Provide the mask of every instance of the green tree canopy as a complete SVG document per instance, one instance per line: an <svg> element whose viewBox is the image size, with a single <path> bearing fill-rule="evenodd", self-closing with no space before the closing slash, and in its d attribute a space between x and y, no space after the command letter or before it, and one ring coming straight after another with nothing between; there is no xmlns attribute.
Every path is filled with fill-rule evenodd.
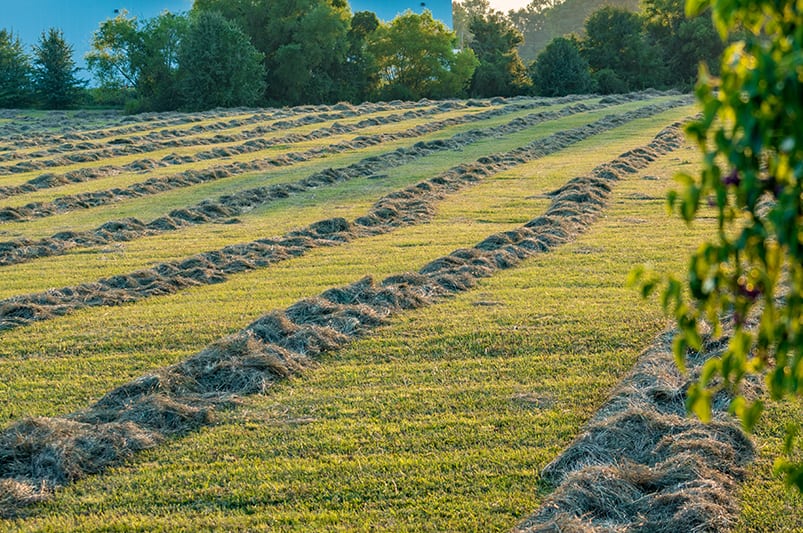
<svg viewBox="0 0 803 533"><path fill-rule="evenodd" d="M458 47L462 49L470 46L473 36L470 29L470 25L473 18L478 17L482 18L491 13L489 0L463 0L461 1L453 0L452 5L453 27L456 35Z"/></svg>
<svg viewBox="0 0 803 533"><path fill-rule="evenodd" d="M34 53L33 68L33 80L35 92L37 99L46 109L63 109L75 104L78 100L83 82L76 77L78 70L73 59L73 48L65 41L61 30L51 28L47 32L43 32L38 43L33 48Z"/></svg>
<svg viewBox="0 0 803 533"><path fill-rule="evenodd" d="M537 56L553 39L574 34L579 36L583 34L585 22L592 13L606 6L617 7L631 11L637 11L641 0L534 0L524 8L510 12L509 16L515 25L524 35L524 42L519 49L519 53L525 62L532 62Z"/></svg>
<svg viewBox="0 0 803 533"><path fill-rule="evenodd" d="M704 72L696 91L704 114L687 128L702 152L703 166L699 175L681 174L682 190L671 195L669 201L689 223L710 205L716 212L718 233L692 254L686 280L664 279L640 269L633 272L646 295L662 284L664 307L676 317L681 331L675 341L675 356L682 366L689 348L700 350L705 322L721 333L721 319L728 317L733 329L725 353L706 362L699 383L689 389L688 406L704 420L710 418L712 398L721 389L736 391L749 374L764 374L770 395L775 398L803 396L803 192L803 62L803 14L798 0L742 0L726 2L688 0L686 6L692 16L710 8L721 38L737 38L724 51L719 79ZM754 426L762 410L762 399L752 401L739 396L730 406L748 429ZM781 459L776 464L789 483L803 490L803 464ZM801 421L791 421L785 441L788 453L794 450Z"/></svg>
<svg viewBox="0 0 803 533"><path fill-rule="evenodd" d="M656 45L668 70L669 77L668 81L671 85L686 88L692 87L697 78L699 62L704 62L711 68L718 70L719 57L725 47L715 30L709 12L690 18L685 17L684 4L686 0L644 0L644 13L647 31L651 41Z"/></svg>
<svg viewBox="0 0 803 533"><path fill-rule="evenodd" d="M471 95L480 97L499 96L510 96L523 93L529 89L530 81L516 47L524 41L522 35L502 13L491 12L483 16L474 16L470 23L470 31L473 36L470 46L479 61L471 82Z"/></svg>
<svg viewBox="0 0 803 533"><path fill-rule="evenodd" d="M430 12L426 9L421 15L407 12L397 17L388 25L379 27L373 35L368 49L376 59L380 74L380 96L384 98L402 98L406 99L459 97L465 94L478 61L472 49L454 52L455 34L447 29L441 22L434 20Z"/></svg>
<svg viewBox="0 0 803 533"><path fill-rule="evenodd" d="M87 61L90 69L104 88L134 87L140 100L139 105L141 109L162 111L176 109L180 101L177 92L178 51L180 44L188 29L188 20L186 16L165 12L154 18L143 21L128 16L125 11L116 17L104 21L93 35L90 51L87 55Z"/></svg>
<svg viewBox="0 0 803 533"><path fill-rule="evenodd" d="M193 11L218 11L241 27L250 38L252 43L265 56L264 63L267 74L266 97L269 101L286 104L317 103L331 102L340 99L337 91L350 48L348 32L351 17L347 3L342 0L195 0Z"/></svg>
<svg viewBox="0 0 803 533"><path fill-rule="evenodd" d="M582 94L594 92L594 84L590 74L588 62L580 55L578 43L574 40L561 37L553 40L530 67L534 88L537 94L544 96L562 96L570 94Z"/></svg>
<svg viewBox="0 0 803 533"><path fill-rule="evenodd" d="M253 46L239 27L216 12L200 12L192 18L187 34L181 43L178 53L179 71L178 75L182 106L189 109L207 109L215 107L229 107L254 105L261 99L264 88L265 73L262 64L263 56Z"/></svg>
<svg viewBox="0 0 803 533"><path fill-rule="evenodd" d="M582 43L581 52L588 62L592 73L608 69L612 70L623 83L626 90L636 90L652 87L659 87L663 85L667 74L661 59L660 51L647 40L643 30L642 20L638 14L618 8L606 7L593 13L585 23L586 36Z"/></svg>
<svg viewBox="0 0 803 533"><path fill-rule="evenodd" d="M20 107L29 103L31 96L31 69L30 60L25 52L20 39L5 29L0 29L0 108Z"/></svg>
<svg viewBox="0 0 803 533"><path fill-rule="evenodd" d="M356 12L352 18L348 35L349 48L346 61L342 68L342 74L335 79L337 86L334 91L341 100L360 102L370 99L378 84L378 67L375 59L368 49L368 43L371 35L378 29L381 24L375 13L367 11Z"/></svg>

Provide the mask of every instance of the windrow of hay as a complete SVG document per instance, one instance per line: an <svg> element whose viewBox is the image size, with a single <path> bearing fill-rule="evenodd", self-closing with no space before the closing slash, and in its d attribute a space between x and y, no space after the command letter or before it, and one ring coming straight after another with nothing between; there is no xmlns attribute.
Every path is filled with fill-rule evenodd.
<svg viewBox="0 0 803 533"><path fill-rule="evenodd" d="M117 138L101 143L83 142L77 145L73 143L27 154L26 161L13 165L0 166L0 175L22 172L30 172L31 167L42 170L79 163L88 163L125 155L140 154L171 148L184 148L246 142L240 146L232 146L188 156L167 155L158 163L162 166L211 159L227 154L232 155L283 144L292 144L355 132L361 129L441 114L446 112L474 107L489 107L488 101L477 101L475 106L470 106L468 101L447 101L388 115L369 117L352 124L334 123L305 134L294 133L266 138L269 133L325 122L357 117L379 112L378 108L389 107L365 104L338 111L307 115L291 120L280 120L265 124L269 116L266 112L244 119L213 123L188 129L166 129L150 132L146 135ZM74 173L68 172L62 175L45 174L20 186L0 187L0 198L31 192L32 185L38 188L53 187L77 177ZM579 100L579 95L552 102L545 100L533 100L526 104L510 104L504 106L514 111L517 106L525 106L529 108ZM260 124L254 128L227 133L222 132L212 136L190 136L201 132L223 130L247 124Z"/></svg>
<svg viewBox="0 0 803 533"><path fill-rule="evenodd" d="M148 297L173 293L192 286L224 282L230 274L262 268L283 260L299 256L316 247L337 245L362 237L388 233L399 227L426 222L431 219L436 203L449 194L478 183L484 178L546 155L541 149L540 140L507 153L484 157L473 163L463 163L431 179L389 194L378 201L367 214L350 223L342 218L327 219L277 238L265 238L196 255L189 258L161 264L151 268L79 285L13 297L0 302L0 330L12 329L35 321L43 321L86 307L117 305L137 301ZM576 178L551 195L576 202L601 205L602 199L594 193L594 180L590 178ZM477 246L482 249L510 243L508 236L493 236ZM627 154L649 161L651 155L633 150ZM567 212L553 205L549 212L550 217ZM562 146L549 142L552 149ZM607 185L598 182L597 187L601 189ZM107 227L109 231L120 230L116 227Z"/></svg>
<svg viewBox="0 0 803 533"><path fill-rule="evenodd" d="M40 240L23 238L0 243L0 265L16 264L38 258L63 254L73 247L101 245L117 241L128 241L144 236L154 235L192 225L197 225L237 216L258 206L312 189L362 177L369 177L389 168L397 167L439 151L456 150L489 136L500 135L528 128L521 117L508 124L456 134L451 139L417 143L411 147L403 147L384 154L369 157L345 167L325 169L297 182L248 189L213 200L206 200L194 206L178 209L147 223L134 218L110 221L93 230L83 231L64 231ZM530 157L542 157L601 132L617 127L631 120L648 116L688 103L688 97L651 105L615 116L611 115L582 127L563 131L539 140L505 155L513 158ZM535 113L530 117L533 122L544 121L543 114ZM572 113L572 108L565 108L558 113Z"/></svg>
<svg viewBox="0 0 803 533"><path fill-rule="evenodd" d="M116 138L101 144L84 142L61 151L46 159L31 160L31 158L11 166L0 166L0 175L27 172L96 161L125 155L146 153L173 147L195 147L238 142L244 143L182 156L170 154L157 161L152 159L143 159L121 166L108 166L105 174L99 173L97 177L127 171L176 165L262 150L280 144L293 144L356 131L370 127L401 122L434 115L456 109L466 109L468 105L446 102L439 105L384 116L370 117L356 123L348 124L335 123L331 126L317 129L307 134L292 134L263 138L268 133L322 122L360 116L353 110L308 115L292 120L283 120L251 129L226 135L221 133L212 137L176 137L177 133L191 130L164 130L153 132L141 139L137 137ZM48 173L38 177L21 186L0 188L0 198L33 191L29 187L44 188L82 180L81 175L74 172L68 172L61 175ZM244 121L230 121L238 124Z"/></svg>
<svg viewBox="0 0 803 533"><path fill-rule="evenodd" d="M643 151L644 157L620 156L611 164L598 167L585 179L575 180L569 189L556 192L547 213L514 230L493 235L474 248L458 250L426 265L419 272L391 276L378 283L368 277L346 286L331 289L314 298L303 299L282 311L269 312L238 332L212 345L183 362L159 370L113 390L87 409L59 418L23 419L0 432L0 516L14 516L22 512L25 505L50 496L52 489L121 462L134 452L157 444L165 437L189 432L213 419L215 407L236 402L236 396L263 392L275 382L311 366L321 353L337 349L402 311L419 308L473 287L480 279L569 240L587 228L603 208L613 180L646 165L648 161L679 147L683 136L677 123L660 132ZM582 200L583 194L594 201Z"/></svg>
<svg viewBox="0 0 803 533"><path fill-rule="evenodd" d="M108 139L111 144L184 137L242 127L267 121L302 117L305 125L319 122L314 118L306 119L305 114L310 116L345 113L349 116L387 111L394 111L428 107L442 103L447 106L449 102L439 102L423 99L416 102L368 102L357 105L342 103L334 105L306 105L289 108L256 109L252 108L221 108L197 113L153 112L124 116L116 112L109 114L110 118L118 118L114 123L98 130L93 124L82 127L85 122L76 119L80 117L88 118L95 115L84 112L77 113L67 121L65 112L53 112L41 117L17 116L18 124L0 130L0 137L7 141L9 146L18 149L40 148L40 151L23 153L11 152L3 155L0 160L23 159L31 157L42 157L76 149L92 149L100 146L92 141ZM471 100L468 104L480 108L491 104L485 101ZM148 132L143 135L135 135L140 132ZM184 127L194 123L192 127Z"/></svg>
<svg viewBox="0 0 803 533"><path fill-rule="evenodd" d="M352 140L316 147L300 152L287 152L278 156L190 170L166 176L156 176L124 188L96 191L61 197L49 202L36 202L21 206L0 208L0 222L21 221L45 217L78 209L87 209L123 200L145 196L247 173L288 166L318 158L377 145L386 142L419 137L456 125L480 121L544 105L539 102L527 102L430 122L397 132L358 136ZM160 160L142 159L120 166L110 165L84 168L62 174L47 173L18 186L0 187L0 196L28 193L38 189L54 188L70 183L80 183L132 171L145 172L159 168L258 152L279 144L288 144L319 139L338 133L345 133L377 124L387 124L431 114L427 111L407 112L413 116L399 115L371 118L352 125L336 125L304 134L295 134L277 138L255 139L236 146L220 147L190 155L169 154ZM512 127L520 128L578 113L603 108L606 104L585 107L581 105L566 109L565 113L537 113L524 117L525 121Z"/></svg>
<svg viewBox="0 0 803 533"><path fill-rule="evenodd" d="M296 110L284 109L263 110L242 108L232 108L193 113L165 112L152 112L133 115L125 115L118 111L80 111L72 113L65 111L54 111L43 115L35 116L23 110L18 111L10 110L14 122L0 126L0 137L6 145L8 150L0 160L24 159L28 157L28 152L18 152L10 150L29 150L38 148L44 151L49 147L56 148L60 146L69 149L85 142L106 138L132 135L139 132L155 130L162 128L178 128L195 123L199 127L203 127L200 122L247 114L251 115L258 114L262 115L262 121L271 117L280 118L295 114Z"/></svg>
<svg viewBox="0 0 803 533"><path fill-rule="evenodd" d="M37 159L42 168L131 154L137 154L171 147L208 145L217 143L243 141L272 132L334 120L340 120L379 112L396 110L387 105L367 103L355 106L348 105L335 111L330 109L310 114L286 108L266 110L235 118L197 124L191 127L156 128L152 125L143 135L119 134L115 136L109 130L99 142L88 140L62 143L34 151L0 153L0 161ZM407 109L433 108L429 101L399 106ZM456 108L448 102L442 102L437 107L446 110ZM256 128L245 130L241 129L253 124L259 124ZM14 172L10 166L1 173ZM64 163L58 163L55 158L64 158ZM185 124L195 121L191 115ZM204 134L218 132L214 137ZM239 130L228 134L225 130ZM488 105L486 101L477 103ZM73 155L64 157L64 153Z"/></svg>
<svg viewBox="0 0 803 533"><path fill-rule="evenodd" d="M685 400L688 386L698 379L704 362L722 353L728 337L709 343L702 352L689 357L686 376L679 372L672 356L672 333L666 333L641 355L635 367L568 449L543 469L542 478L557 488L536 513L520 524L514 532L588 531L634 531L657 532L730 530L738 517L737 483L745 478L744 468L754 457L754 447L735 419L727 413L732 396L722 392L713 401L714 419L709 425L686 416ZM753 397L760 385L754 379L743 393Z"/></svg>

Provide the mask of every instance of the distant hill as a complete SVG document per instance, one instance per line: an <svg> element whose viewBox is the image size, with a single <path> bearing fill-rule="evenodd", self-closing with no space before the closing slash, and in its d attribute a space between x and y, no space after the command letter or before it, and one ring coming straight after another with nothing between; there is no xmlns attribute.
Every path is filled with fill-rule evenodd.
<svg viewBox="0 0 803 533"><path fill-rule="evenodd" d="M524 34L525 42L518 50L525 63L531 63L537 56L554 38L574 33L582 35L585 22L590 15L601 8L607 6L612 6L638 12L640 0L566 0L560 4L537 13L521 10L511 13L512 19L520 31Z"/></svg>

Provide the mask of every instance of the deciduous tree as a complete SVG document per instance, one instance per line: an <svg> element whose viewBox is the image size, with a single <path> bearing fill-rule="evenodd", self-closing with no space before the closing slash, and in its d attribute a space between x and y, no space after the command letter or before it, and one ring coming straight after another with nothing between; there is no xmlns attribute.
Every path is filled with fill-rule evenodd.
<svg viewBox="0 0 803 533"><path fill-rule="evenodd" d="M612 70L624 84L627 90L635 90L662 86L667 74L659 51L645 37L642 20L638 14L618 8L606 7L593 13L585 23L586 36L582 42L582 54L586 58L593 73L607 69Z"/></svg>
<svg viewBox="0 0 803 533"><path fill-rule="evenodd" d="M475 15L470 22L470 30L473 36L470 46L479 61L471 82L471 95L480 97L517 95L528 91L531 84L524 65L518 53L517 47L523 42L523 36L501 12L490 12L482 16Z"/></svg>
<svg viewBox="0 0 803 533"><path fill-rule="evenodd" d="M692 87L697 77L699 63L704 62L711 68L717 70L719 57L725 47L715 30L709 12L690 18L685 17L684 6L685 0L644 0L644 14L647 32L652 43L656 45L661 54L664 63L668 68L669 77L668 81L671 85L686 88Z"/></svg>
<svg viewBox="0 0 803 533"><path fill-rule="evenodd" d="M189 22L186 16L165 12L151 19L140 21L124 12L116 17L104 21L93 35L90 51L87 55L88 66L104 89L119 89L130 86L136 89L138 100L133 110L153 110L160 111L177 109L181 102L177 92L178 52L180 44L187 32Z"/></svg>
<svg viewBox="0 0 803 533"><path fill-rule="evenodd" d="M421 15L409 11L397 17L388 25L381 26L374 34L368 49L376 58L381 78L380 96L384 98L402 98L406 99L459 97L465 95L472 76L478 62L472 49L454 52L455 36L442 22L434 20L430 12L426 9Z"/></svg>
<svg viewBox="0 0 803 533"><path fill-rule="evenodd" d="M332 102L340 99L337 89L343 85L337 82L343 76L350 45L348 33L351 15L347 3L343 0L195 0L193 11L218 11L241 27L250 38L252 43L265 56L264 63L267 75L266 98L272 102L286 104L319 103Z"/></svg>

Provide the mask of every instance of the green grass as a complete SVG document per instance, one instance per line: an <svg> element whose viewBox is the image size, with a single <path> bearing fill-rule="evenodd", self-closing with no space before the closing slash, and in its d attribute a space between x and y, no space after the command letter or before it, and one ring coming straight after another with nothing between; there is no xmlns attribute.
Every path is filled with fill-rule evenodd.
<svg viewBox="0 0 803 533"><path fill-rule="evenodd" d="M397 133L436 120L441 120L466 114L474 114L478 112L471 109L470 113L455 111L443 114L363 129L355 132L306 141L279 145L248 153L163 167L145 174L139 171L129 171L85 182L44 189L0 200L0 208L25 205L32 202L51 201L57 197L114 188L122 188L144 181L153 176L168 176L191 170L201 170L238 161L246 162L258 159L275 158L290 151L301 152L351 140L358 136L386 133ZM68 168L58 167L48 168L47 172L62 172L84 167L112 165L121 165L142 159L159 159L170 154L187 155L242 144L241 142L164 149L144 154L135 154L106 159L93 163L72 165ZM381 149L376 146L352 151L352 155L366 150L381 153L391 147L406 146L422 140L444 138L477 127L474 123L470 123L449 127L437 132L412 139L405 139L383 144ZM30 173L10 175L0 181L0 185L18 185L26 182L33 177L39 176L44 171L35 171ZM482 127L497 125L534 112L534 110L515 112L481 122ZM303 133L291 128L264 138L280 137L290 133ZM565 106L560 105L543 108L547 110L555 110ZM337 156L325 155L326 160ZM361 117L353 121L361 120L368 117ZM260 177L266 173L259 172Z"/></svg>
<svg viewBox="0 0 803 533"><path fill-rule="evenodd" d="M366 157L381 154L422 141L445 139L463 131L502 124L526 113L518 112L507 116L494 118L481 124L473 123L455 126L413 139L401 139L358 150L326 155L322 157L267 172L250 172L211 182L133 200L26 222L0 224L0 234L6 239L21 237L38 238L49 236L57 231L91 229L108 220L132 216L147 220L163 215L171 210L196 203L201 200L253 187L292 182L329 167L342 167L361 160ZM566 123L578 126L602 117L607 113L600 112L580 114L562 120L537 125L518 135L506 137L507 142L499 138L475 144L485 148L481 155L517 147L535 134L545 135L567 128ZM71 192L120 187L148 179L141 175L122 175L32 194L43 196L59 196ZM156 171L156 175L174 174L184 170L196 170L210 167L210 162L197 162ZM452 154L450 167L464 160L462 153ZM237 156L237 160L247 160L259 157L261 152ZM9 204L18 205L25 203L23 197L14 197L7 200ZM636 104L628 104L623 110L640 107ZM288 151L276 148L274 155Z"/></svg>
<svg viewBox="0 0 803 533"><path fill-rule="evenodd" d="M22 223L9 223L0 225L2 240L24 237L35 239L47 237L59 231L72 230L77 231L93 229L107 221L133 217L148 221L163 215L174 209L196 204L202 200L253 187L296 181L324 168L347 165L372 155L384 153L399 146L409 146L410 140L387 143L363 151L343 154L300 164L266 173L252 173L171 191L156 195L84 210L77 211ZM592 113L583 113L559 120L542 123L515 134L484 140L468 146L459 152L442 152L427 156L402 167L383 172L394 178L381 180L354 180L331 187L326 187L295 196L287 201L270 203L240 218L247 221L270 211L293 223L292 227L298 227L327 216L318 211L311 219L297 218L288 219L282 214L286 208L308 205L310 200L323 209L328 209L327 201L333 190L348 190L348 194L369 195L365 202L372 202L384 193L427 178L463 162L473 161L482 156L513 149L537 138L545 137L564 129L578 127L603 117L610 111L606 110ZM0 281L6 273L15 278L27 278L16 266L12 273L0 268ZM427 138L430 140L449 137L454 132L443 132ZM1 287L13 287L17 285L12 278L0 283ZM638 104L628 104L622 111L638 108ZM253 235L252 228L245 227L245 231Z"/></svg>
<svg viewBox="0 0 803 533"><path fill-rule="evenodd" d="M160 262L259 238L276 236L327 217L338 216L353 219L366 213L373 202L385 194L428 178L463 161L472 161L486 154L511 148L562 129L587 123L588 117L577 117L569 121L543 124L508 138L499 138L480 142L457 153L439 153L388 171L387 178L376 180L359 179L268 204L240 217L242 223L231 225L212 224L194 227L153 237L91 249L79 249L65 256L47 258L0 269L0 298L85 282L106 276L128 272ZM602 145L611 144L611 148L625 150L628 145L622 141L649 123L652 119L644 119L574 145L566 155L573 158L575 153L582 153L586 166L567 166L562 152L531 164L533 169L548 168L556 162L558 167L584 172L596 163L589 157ZM690 107L670 112L667 117L681 117L690 112ZM93 228L106 220L136 213L130 212L92 221ZM527 191L522 191L516 209L529 203ZM517 221L522 223L528 215L524 210ZM491 203L486 211L493 211ZM81 218L79 213L72 218Z"/></svg>
<svg viewBox="0 0 803 533"><path fill-rule="evenodd" d="M40 170L3 175L0 179L0 184L9 186L22 184L44 173L64 173L85 168L95 168L108 165L122 166L139 160L148 159L158 160L170 154L189 155L214 149L241 145L246 141L236 141L209 145L184 146L162 148L151 152L126 154L94 161L53 166ZM181 172L188 169L204 168L213 163L243 161L274 156L289 151L303 151L311 148L349 140L358 133L348 133L302 142L275 146L259 151L185 164L175 165L159 169L160 172ZM442 113L430 118L423 117L403 122L358 130L359 134L366 135L383 131L390 133L402 130L437 119L443 119L467 114L465 110ZM389 112L382 112L354 118L301 126L270 133L266 138L276 138L291 134L304 134L337 122L344 124L355 123L366 118L386 116ZM25 201L36 201L43 192L21 195ZM135 172L127 172L118 176L114 176L115 182L123 177L142 177ZM67 190L74 190L75 184L63 187ZM478 111L472 110L469 115Z"/></svg>
<svg viewBox="0 0 803 533"><path fill-rule="evenodd" d="M642 172L617 184L605 214L576 241L482 281L477 288L425 309L404 313L345 349L328 355L303 375L276 385L266 395L244 398L237 408L219 413L216 424L139 455L128 464L60 490L53 501L33 508L27 520L0 521L0 530L41 531L261 531L485 531L508 530L537 507L546 493L537 473L567 445L655 336L671 326L655 301L645 301L623 285L631 266L647 262L660 271L682 271L687 253L714 227L705 217L689 229L665 213L664 200L674 171L695 171L696 150L682 149L666 156ZM159 367L179 361L266 312L368 275L378 277L417 269L437 257L534 218L549 204L543 194L628 149L648 143L661 127L694 111L682 108L628 124L579 143L566 150L497 175L440 202L433 222L331 248L322 248L266 269L232 276L229 281L118 307L92 309L0 334L0 423L6 425L25 416L59 416L87 405L108 390ZM474 144L461 152L438 154L389 171L386 179L352 181L267 205L242 217L239 225L210 225L0 269L0 289L5 296L82 282L233 243L273 236L331 215L351 218L363 214L378 197L464 161L523 144L536 137L591 121L579 116L539 125L534 130ZM755 439L763 453L743 487L741 531L794 530L803 520L801 500L780 491L769 472L768 459L779 447L777 430L785 416L801 418L800 406L774 406ZM67 227L118 218L115 209L148 210L147 201L81 212L59 222ZM149 198L155 213L171 203L198 197L194 188Z"/></svg>
<svg viewBox="0 0 803 533"><path fill-rule="evenodd" d="M330 355L304 376L276 386L267 396L248 398L240 408L222 413L218 424L137 457L132 464L66 489L28 521L13 524L24 529L81 530L121 529L362 530L507 530L539 504L545 490L538 484L538 471L570 441L653 337L668 325L654 302L645 302L621 285L632 265L649 260L658 267L677 268L682 262L678 252L704 230L668 224L661 197L669 181L666 177L682 164L682 154L673 154L645 172L663 177L658 182L634 178L619 184L607 215L577 241L482 282L479 288L433 307L406 314L340 353ZM282 306L303 295L371 273L378 276L420 266L429 259L538 214L546 202L535 199L521 206L521 191L544 192L599 164L603 147L606 160L653 137L659 122L652 126L596 141L501 175L495 183L476 187L443 204L431 228L418 227L332 249L320 250L265 272L238 276L227 284L226 294L246 290L249 298ZM232 300L219 293L221 300L209 308L218 323ZM220 287L206 287L164 299L193 299L197 294L219 291ZM282 292L271 299L265 291L280 283ZM125 313L136 325L139 303ZM291 282L294 277L311 285L301 290ZM60 365L59 358L47 358L49 368ZM181 335L174 329L170 335L177 347Z"/></svg>
<svg viewBox="0 0 803 533"><path fill-rule="evenodd" d="M492 180L450 198L439 206L437 218L430 224L405 228L388 235L356 241L344 246L316 250L303 257L278 264L273 268L232 276L228 283L198 288L121 307L89 309L62 318L5 333L0 340L0 381L6 385L11 402L0 408L0 420L8 420L24 414L55 415L71 404L76 408L109 389L141 374L144 368L161 366L191 353L224 334L235 331L267 310L285 306L301 297L314 295L333 285L348 283L368 274L379 276L420 268L423 264L456 248L470 246L494 232L515 227L539 214L548 201L537 198L527 199L524 211L521 198L553 190L574 175L586 173L598 163L600 145L619 152L649 141L662 122L649 127L647 118L575 145L577 151L569 150L498 175ZM86 365L91 359L93 370L76 385L72 365ZM40 372L45 374L47 385L33 393L30 382ZM662 117L663 124L683 115L683 110L675 110ZM50 280L70 269L60 267L41 277ZM246 234L225 243L250 240L261 235ZM325 215L328 204L317 204L318 219ZM47 262L33 261L30 268L43 267ZM214 249L223 243L201 242ZM160 248L153 242L141 251ZM16 267L2 271L15 274Z"/></svg>
<svg viewBox="0 0 803 533"><path fill-rule="evenodd" d="M803 532L803 495L795 490L785 486L780 476L773 473L772 465L775 459L783 454L783 444L784 428L788 422L803 420L803 400L798 398L780 402L770 402L762 416L754 436L758 451L758 456L741 488L742 512L736 530L742 532L787 531ZM793 458L797 461L803 461L803 454L798 451Z"/></svg>

